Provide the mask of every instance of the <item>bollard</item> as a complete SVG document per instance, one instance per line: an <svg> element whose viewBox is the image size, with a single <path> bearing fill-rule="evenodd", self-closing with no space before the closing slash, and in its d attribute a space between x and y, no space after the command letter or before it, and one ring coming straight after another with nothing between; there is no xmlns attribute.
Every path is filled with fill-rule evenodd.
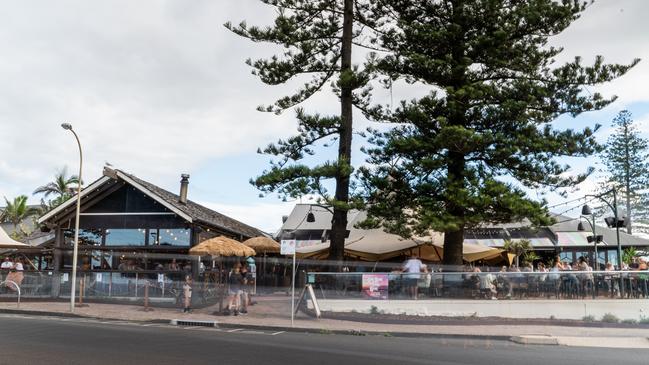
<svg viewBox="0 0 649 365"><path fill-rule="evenodd" d="M149 284L148 282L149 281L145 282L144 291L144 306L143 311L147 312L149 311L153 311L153 309L149 307Z"/></svg>
<svg viewBox="0 0 649 365"><path fill-rule="evenodd" d="M78 303L75 304L75 307L88 307L88 304L84 304L83 301L83 296L85 289L85 282L84 278L79 278L79 290Z"/></svg>

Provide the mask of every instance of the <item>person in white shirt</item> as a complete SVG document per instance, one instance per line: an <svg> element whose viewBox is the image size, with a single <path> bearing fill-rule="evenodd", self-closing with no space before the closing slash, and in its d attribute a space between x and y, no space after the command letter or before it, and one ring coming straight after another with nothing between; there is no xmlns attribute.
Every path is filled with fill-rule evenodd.
<svg viewBox="0 0 649 365"><path fill-rule="evenodd" d="M13 267L13 263L9 257L5 257L4 261L0 265L0 269L5 270L11 270Z"/></svg>
<svg viewBox="0 0 649 365"><path fill-rule="evenodd" d="M413 299L417 299L418 295L418 281L423 268L423 264L421 260L419 260L414 252L412 252L410 258L404 263L402 267L404 282L408 292Z"/></svg>
<svg viewBox="0 0 649 365"><path fill-rule="evenodd" d="M3 261L0 265L0 280L6 280L6 278L13 267L13 263L10 258L11 257L5 257Z"/></svg>

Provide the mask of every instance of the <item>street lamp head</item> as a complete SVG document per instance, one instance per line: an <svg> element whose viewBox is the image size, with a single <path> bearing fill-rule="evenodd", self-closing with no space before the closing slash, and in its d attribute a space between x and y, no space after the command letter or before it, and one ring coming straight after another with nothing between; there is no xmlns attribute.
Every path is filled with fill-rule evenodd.
<svg viewBox="0 0 649 365"><path fill-rule="evenodd" d="M315 222L315 217L313 213L311 212L310 211L307 215L306 220L307 222L311 223Z"/></svg>
<svg viewBox="0 0 649 365"><path fill-rule="evenodd" d="M582 210L581 214L587 216L592 215L592 212L590 207L586 204L582 207Z"/></svg>
<svg viewBox="0 0 649 365"><path fill-rule="evenodd" d="M63 129L68 130L72 130L72 125L69 123L62 123L61 126Z"/></svg>
<svg viewBox="0 0 649 365"><path fill-rule="evenodd" d="M579 222L577 228L578 231L585 231L585 226L584 228L583 222Z"/></svg>

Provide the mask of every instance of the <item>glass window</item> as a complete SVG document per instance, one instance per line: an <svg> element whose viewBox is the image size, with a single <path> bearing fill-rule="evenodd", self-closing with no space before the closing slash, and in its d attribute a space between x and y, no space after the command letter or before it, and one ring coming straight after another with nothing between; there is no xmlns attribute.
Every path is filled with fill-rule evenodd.
<svg viewBox="0 0 649 365"><path fill-rule="evenodd" d="M153 229L149 230L149 245L174 246L190 246L190 229L178 228L176 229Z"/></svg>
<svg viewBox="0 0 649 365"><path fill-rule="evenodd" d="M145 246L145 235L146 229L106 229L105 233L106 237L105 241L106 246Z"/></svg>
<svg viewBox="0 0 649 365"><path fill-rule="evenodd" d="M607 251L608 255L608 262L612 263L617 269L618 267L618 258L617 251L615 250L609 250Z"/></svg>
<svg viewBox="0 0 649 365"><path fill-rule="evenodd" d="M79 232L79 246L98 246L102 244L102 234L103 234L101 229L81 229ZM66 245L72 246L74 239L74 229L64 230L65 241Z"/></svg>
<svg viewBox="0 0 649 365"><path fill-rule="evenodd" d="M573 252L561 252L560 255L559 255L562 262L567 262L572 263L574 259L573 258Z"/></svg>

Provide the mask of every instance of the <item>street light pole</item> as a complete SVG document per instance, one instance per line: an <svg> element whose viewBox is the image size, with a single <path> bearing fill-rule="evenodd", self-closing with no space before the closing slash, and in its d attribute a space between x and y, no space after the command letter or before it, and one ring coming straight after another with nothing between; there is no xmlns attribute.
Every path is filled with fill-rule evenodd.
<svg viewBox="0 0 649 365"><path fill-rule="evenodd" d="M622 255L620 237L619 228L619 224L617 204L617 192L615 188L608 191L598 195L586 195L597 198L609 206L613 210L614 214L614 222L616 230L617 256L618 266L618 270L622 271ZM612 193L613 197L613 203L612 205L606 200L601 196ZM623 297L624 295L623 280L622 276L620 276L620 296Z"/></svg>
<svg viewBox="0 0 649 365"><path fill-rule="evenodd" d="M76 287L77 265L79 228L80 214L81 198L82 176L83 157L81 145L78 136L69 123L60 124L63 129L68 130L73 134L77 142L79 151L79 168L77 194L77 202L75 218L75 231L73 247L73 255L72 272L71 283L70 306L70 312L74 314Z"/></svg>
<svg viewBox="0 0 649 365"><path fill-rule="evenodd" d="M614 210L614 214L616 229L617 244L618 260L618 267L620 271L622 268L622 256L620 239L619 226L617 207L617 194L615 189L612 189L613 193L613 204L615 208Z"/></svg>

